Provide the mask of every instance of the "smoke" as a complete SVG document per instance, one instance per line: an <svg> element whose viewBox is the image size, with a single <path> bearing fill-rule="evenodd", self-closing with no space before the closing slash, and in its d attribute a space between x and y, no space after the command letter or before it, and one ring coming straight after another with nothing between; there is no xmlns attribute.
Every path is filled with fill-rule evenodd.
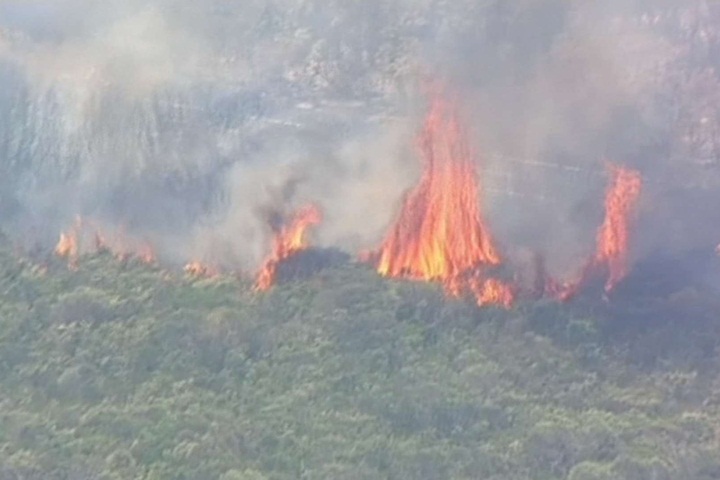
<svg viewBox="0 0 720 480"><path fill-rule="evenodd" d="M700 197L717 202L718 160L712 152L703 159L687 152L689 143L711 149L715 141L708 127L693 139L686 134L705 123L717 126L717 102L708 93L717 82L709 52L718 39L710 21L720 13L696 1L681 7L648 2L583 2L579 5L566 2L506 2L468 22L486 27L457 37L454 57L443 58L454 84L459 85L468 119L484 157L484 181L491 223L504 245L540 251L547 257L550 270L561 275L575 270L594 248L596 231L602 219L602 196L607 180L603 162L612 161L640 170L646 179L638 231L632 242L637 257L659 250L681 250L696 246L713 247L708 238L720 239L718 214L708 214L690 200ZM672 237L665 231L669 215L674 215L682 234ZM683 208L661 209L673 202L669 198L686 197ZM705 219L702 226L680 213L686 208L691 217ZM702 79L705 84L704 94L692 85ZM701 196L698 175L704 176Z"/></svg>
<svg viewBox="0 0 720 480"><path fill-rule="evenodd" d="M270 209L285 213L306 203L318 203L325 215L314 241L355 252L376 246L398 209L404 191L416 182L420 168L413 139L426 103L421 92L423 76L442 79L460 103L481 163L484 207L493 230L510 255L522 249L543 252L554 272L569 273L594 249L595 233L602 219L605 159L640 169L647 183L635 244L637 255L696 247L720 238L720 221L713 209L696 206L717 202L718 164L715 148L719 101L713 54L720 42L712 24L718 13L700 0L679 7L672 2L566 2L562 0L349 2L309 0L194 2L187 0L132 1L112 4L87 0L35 1L7 0L0 4L0 221L5 229L49 245L77 213L108 224L122 224L135 234L155 239L160 255L169 261L199 260L253 270L267 251L271 230L263 213Z"/></svg>

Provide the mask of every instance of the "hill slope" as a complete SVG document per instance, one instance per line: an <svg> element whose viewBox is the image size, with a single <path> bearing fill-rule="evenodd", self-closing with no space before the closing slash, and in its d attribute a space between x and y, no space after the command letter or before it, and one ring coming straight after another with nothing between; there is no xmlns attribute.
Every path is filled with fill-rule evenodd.
<svg viewBox="0 0 720 480"><path fill-rule="evenodd" d="M0 479L265 479L677 479L720 479L717 430L720 425L720 384L717 349L716 304L691 291L649 304L644 312L587 301L569 307L542 303L518 306L514 311L478 310L458 302L446 302L433 286L384 281L360 266L332 267L305 281L286 284L265 295L252 295L247 285L233 279L195 280L131 262L120 263L105 254L81 259L79 272L69 272L64 264L51 259L46 269L3 250L0 260Z"/></svg>

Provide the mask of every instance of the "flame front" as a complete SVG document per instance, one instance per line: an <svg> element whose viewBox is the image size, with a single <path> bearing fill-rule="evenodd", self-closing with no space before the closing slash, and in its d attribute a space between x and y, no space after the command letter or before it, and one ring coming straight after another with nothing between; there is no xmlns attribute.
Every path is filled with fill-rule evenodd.
<svg viewBox="0 0 720 480"><path fill-rule="evenodd" d="M419 139L420 152L424 162L424 171L418 185L406 195L400 214L378 252L367 257L375 261L378 272L383 276L426 281L441 281L449 295L460 296L465 293L473 293L479 305L498 304L509 306L512 302L512 289L498 280L484 280L479 278L480 268L500 265L501 259L482 217L479 199L480 187L472 155L467 143L454 106L440 95L434 95Z"/></svg>
<svg viewBox="0 0 720 480"><path fill-rule="evenodd" d="M606 270L608 277L605 284L605 291L610 292L627 275L629 258L630 220L641 193L642 187L640 172L609 163L607 167L611 179L605 194L605 215L603 223L598 231L596 252L585 265L576 282L563 283L550 279L546 285L547 293L561 301L567 301L577 294L590 277L596 275L598 271Z"/></svg>
<svg viewBox="0 0 720 480"><path fill-rule="evenodd" d="M598 265L607 264L608 272L608 279L605 286L606 291L610 291L627 275L630 229L630 217L640 196L642 185L642 180L639 172L610 164L608 168L611 176L611 183L606 193L605 204L605 219L598 233L598 246L594 261Z"/></svg>
<svg viewBox="0 0 720 480"><path fill-rule="evenodd" d="M273 249L271 254L265 261L258 275L255 287L256 291L265 291L269 289L276 283L278 267L283 261L308 247L306 236L307 231L310 226L317 225L322 221L322 215L319 209L313 205L308 205L298 210L287 223L276 232L273 241Z"/></svg>

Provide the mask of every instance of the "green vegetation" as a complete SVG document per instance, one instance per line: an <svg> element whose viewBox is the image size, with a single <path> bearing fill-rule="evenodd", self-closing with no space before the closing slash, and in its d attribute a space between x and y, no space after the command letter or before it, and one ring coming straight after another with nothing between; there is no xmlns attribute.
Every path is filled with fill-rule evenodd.
<svg viewBox="0 0 720 480"><path fill-rule="evenodd" d="M718 432L720 425L720 379L718 372L716 305L692 292L657 301L644 312L627 312L628 319L608 304L526 304L508 312L446 301L434 286L385 281L360 266L334 267L304 281L284 285L265 295L256 295L240 280L197 280L135 263L120 263L105 254L82 258L79 272L69 272L63 263L53 259L44 267L4 251L0 255L0 473L1 479L486 479L503 480L720 479ZM647 321L657 311L672 312L674 317Z"/></svg>

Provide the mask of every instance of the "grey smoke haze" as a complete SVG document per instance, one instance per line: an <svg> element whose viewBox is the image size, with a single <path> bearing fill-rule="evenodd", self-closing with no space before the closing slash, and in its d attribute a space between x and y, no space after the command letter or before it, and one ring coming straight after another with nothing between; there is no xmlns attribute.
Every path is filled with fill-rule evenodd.
<svg viewBox="0 0 720 480"><path fill-rule="evenodd" d="M354 251L375 246L397 210L402 193L420 174L413 140L425 103L418 87L424 74L439 77L459 99L482 166L486 212L500 242L509 250L528 248L543 250L556 272L569 273L594 247L595 231L602 218L603 158L641 169L647 183L636 242L638 256L656 250L688 248L720 239L720 218L708 205L717 200L718 162L715 151L719 85L712 58L718 41L712 20L719 15L703 2L567 2L562 0L470 1L329 1L312 0L192 2L188 0L101 2L86 0L35 1L1 0L0 9L0 219L6 228L50 244L78 213L153 239L167 260L199 259L252 269L267 249L269 229L260 211L269 206L288 211L306 202L318 202L326 217L316 236L317 242Z"/></svg>

